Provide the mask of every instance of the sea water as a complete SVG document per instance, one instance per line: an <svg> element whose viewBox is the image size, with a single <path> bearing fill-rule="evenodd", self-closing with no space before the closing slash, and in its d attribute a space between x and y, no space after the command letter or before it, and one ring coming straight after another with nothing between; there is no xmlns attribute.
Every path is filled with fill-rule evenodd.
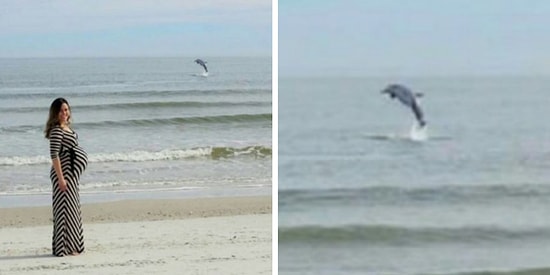
<svg viewBox="0 0 550 275"><path fill-rule="evenodd" d="M287 78L279 80L279 192L278 196L279 210L279 274L482 274L486 271L519 271L540 268L550 274L550 125L550 78L527 77L354 78L338 77L312 78ZM379 91L391 83L399 83L424 94L421 104L427 123L426 129L416 129L413 111Z"/></svg>
<svg viewBox="0 0 550 275"><path fill-rule="evenodd" d="M51 198L49 144L43 133L51 102L58 97L64 97L70 102L72 113L72 126L79 136L79 142L89 155L89 166L81 178L80 189L84 202L113 199L262 194L271 194L271 171L272 103L271 57L208 57L210 73L205 75L202 68L195 64L192 57L161 58L58 58L0 59L0 207L50 204Z"/></svg>

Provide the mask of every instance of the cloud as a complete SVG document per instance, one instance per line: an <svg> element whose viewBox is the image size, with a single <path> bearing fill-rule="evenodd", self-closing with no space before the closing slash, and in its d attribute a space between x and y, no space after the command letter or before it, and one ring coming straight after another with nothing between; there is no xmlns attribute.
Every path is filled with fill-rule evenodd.
<svg viewBox="0 0 550 275"><path fill-rule="evenodd" d="M99 0L95 1L81 0L44 0L40 1L32 0L0 0L0 34L50 33L58 32L94 31L117 28L123 28L137 26L181 23L222 24L232 24L248 26L265 26L271 24L271 15L272 5L271 0L203 0L198 1L164 0Z"/></svg>

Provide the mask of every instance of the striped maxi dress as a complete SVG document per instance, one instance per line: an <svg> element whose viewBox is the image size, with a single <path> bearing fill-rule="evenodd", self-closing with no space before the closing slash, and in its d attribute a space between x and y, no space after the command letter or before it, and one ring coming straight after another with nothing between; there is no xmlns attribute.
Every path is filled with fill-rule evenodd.
<svg viewBox="0 0 550 275"><path fill-rule="evenodd" d="M59 187L58 178L53 165L50 172L50 177L52 184L53 231L52 246L53 255L58 256L63 256L75 253L82 253L84 250L84 243L80 205L79 186L79 180L82 173L85 169L87 165L87 154L82 148L78 146L78 137L76 133L64 130L59 127L53 127L50 133L50 154L52 159L59 158L61 163L62 170L67 187L67 191L61 191Z"/></svg>

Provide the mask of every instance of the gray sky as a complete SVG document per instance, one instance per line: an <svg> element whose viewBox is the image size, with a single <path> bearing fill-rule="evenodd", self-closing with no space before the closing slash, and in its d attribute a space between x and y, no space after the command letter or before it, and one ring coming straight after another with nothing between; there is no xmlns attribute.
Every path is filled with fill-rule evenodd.
<svg viewBox="0 0 550 275"><path fill-rule="evenodd" d="M272 49L272 0L266 0L76 0L0 0L0 57L48 57L71 56L227 56L235 55L248 56L270 56Z"/></svg>
<svg viewBox="0 0 550 275"><path fill-rule="evenodd" d="M330 1L298 0L279 0L279 37L279 75L283 77L301 75L398 76L495 75L509 74L520 75L550 75L550 1L540 0L352 0Z"/></svg>

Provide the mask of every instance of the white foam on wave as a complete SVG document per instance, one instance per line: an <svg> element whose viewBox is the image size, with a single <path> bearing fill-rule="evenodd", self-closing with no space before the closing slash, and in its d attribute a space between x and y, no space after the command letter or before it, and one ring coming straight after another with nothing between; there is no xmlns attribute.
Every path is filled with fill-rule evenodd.
<svg viewBox="0 0 550 275"><path fill-rule="evenodd" d="M210 156L212 153L212 147L203 147L198 148L175 150L164 150L156 152L144 151L123 152L111 153L102 153L89 155L89 162L139 162L148 161L171 160L178 160L196 157L201 157ZM0 166L19 166L30 165L49 164L51 161L49 156L31 156L25 157L14 156L10 157L0 157Z"/></svg>
<svg viewBox="0 0 550 275"><path fill-rule="evenodd" d="M162 160L177 160L196 157L207 156L211 155L212 151L212 147L201 147L203 148L198 148L178 150L164 150L156 152L142 151L135 151L127 153L103 153L91 155L89 159L92 162L116 162L120 161L129 162L157 161Z"/></svg>
<svg viewBox="0 0 550 275"><path fill-rule="evenodd" d="M243 178L227 178L217 179L213 178L205 179L190 179L170 180L148 181L124 181L87 183L80 185L80 190L85 193L91 193L116 192L120 193L133 192L164 191L172 191L195 190L214 188L218 188L223 186L228 187L228 186L238 188L255 188L271 186L271 179L249 178Z"/></svg>
<svg viewBox="0 0 550 275"><path fill-rule="evenodd" d="M236 157L249 155L257 157L271 156L271 149L261 146L247 146L242 148L224 147L201 147L185 149L167 149L160 151L137 151L123 152L101 153L87 155L90 163L126 162L170 161L173 160L179 160L197 158L209 158L216 159L230 157ZM39 156L27 156L23 157L19 156L4 157L0 157L0 167L7 166L22 166L48 164L52 163L49 156L43 155Z"/></svg>
<svg viewBox="0 0 550 275"><path fill-rule="evenodd" d="M39 164L50 163L50 158L46 156L41 156L23 157L15 156L13 157L0 157L0 166L17 166L30 165Z"/></svg>

